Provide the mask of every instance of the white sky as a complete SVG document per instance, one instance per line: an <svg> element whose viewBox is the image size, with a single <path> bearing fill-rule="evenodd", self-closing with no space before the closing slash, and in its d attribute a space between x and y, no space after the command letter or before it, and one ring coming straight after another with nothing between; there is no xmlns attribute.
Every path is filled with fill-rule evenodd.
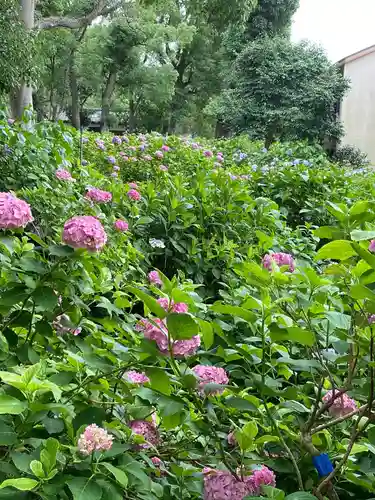
<svg viewBox="0 0 375 500"><path fill-rule="evenodd" d="M351 54L375 43L375 0L300 0L300 7L295 16L292 31L292 36L294 40L308 39L322 45L325 49L330 59L337 61Z"/></svg>

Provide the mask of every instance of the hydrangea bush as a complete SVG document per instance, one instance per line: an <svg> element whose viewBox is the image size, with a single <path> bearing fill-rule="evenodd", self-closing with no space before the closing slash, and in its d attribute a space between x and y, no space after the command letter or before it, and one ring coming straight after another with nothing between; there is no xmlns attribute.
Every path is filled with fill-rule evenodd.
<svg viewBox="0 0 375 500"><path fill-rule="evenodd" d="M83 148L88 164L66 170L75 182L51 169L35 188L28 186L17 192L3 191L0 198L0 499L93 500L199 500L237 500L268 498L283 500L368 499L374 495L374 352L375 208L373 200L350 198L325 204L327 225L292 229L286 223L284 206L268 198L252 196L252 175L244 158L232 169L233 142L212 144L157 135L95 138L88 135L88 141L72 143L72 150ZM122 157L137 158L128 164L150 161L155 172L147 180L136 177L131 167L126 175ZM255 143L247 155L273 155ZM193 157L190 176L186 176L182 162ZM329 172L329 165L316 153L318 163ZM101 154L106 165L91 165ZM111 177L117 161L120 176ZM106 194L86 197L89 190ZM152 160L139 159L149 153ZM128 196L132 189L140 196ZM160 170L161 161L169 171Z"/></svg>

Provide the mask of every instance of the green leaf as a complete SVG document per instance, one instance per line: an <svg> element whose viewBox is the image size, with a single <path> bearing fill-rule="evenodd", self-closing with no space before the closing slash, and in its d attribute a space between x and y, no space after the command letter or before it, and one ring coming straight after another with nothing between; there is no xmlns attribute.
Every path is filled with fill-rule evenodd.
<svg viewBox="0 0 375 500"><path fill-rule="evenodd" d="M144 302L144 303L152 313L154 313L158 318L162 319L166 317L167 313L162 306L158 303L156 299L149 295L145 292L135 287L130 286L126 288L131 292L137 297Z"/></svg>
<svg viewBox="0 0 375 500"><path fill-rule="evenodd" d="M357 241L370 240L375 238L375 230L373 231L369 231L355 230L350 233L351 238L353 241Z"/></svg>
<svg viewBox="0 0 375 500"><path fill-rule="evenodd" d="M17 469L28 474L30 474L30 464L33 458L32 456L25 453L24 453L13 451L11 455L12 460Z"/></svg>
<svg viewBox="0 0 375 500"><path fill-rule="evenodd" d="M18 478L16 479L8 479L4 481L0 484L0 489L2 489L8 487L12 487L22 491L30 491L36 487L39 483L35 480L34 479L22 478Z"/></svg>
<svg viewBox="0 0 375 500"><path fill-rule="evenodd" d="M73 496L73 500L100 500L102 495L102 491L100 486L90 478L80 477L76 477L71 479L66 482Z"/></svg>
<svg viewBox="0 0 375 500"><path fill-rule="evenodd" d="M339 228L338 228L334 226L322 226L313 231L314 236L318 237L321 239L330 239L334 240L341 239L345 236L345 232Z"/></svg>
<svg viewBox="0 0 375 500"><path fill-rule="evenodd" d="M228 408L233 408L244 411L255 411L257 410L257 406L256 406L251 402L245 399L238 397L232 397L225 399L225 406L230 407Z"/></svg>
<svg viewBox="0 0 375 500"><path fill-rule="evenodd" d="M151 387L156 390L164 394L169 395L171 394L170 380L165 370L158 368L150 368L146 370L151 382Z"/></svg>
<svg viewBox="0 0 375 500"><path fill-rule="evenodd" d="M182 314L176 313L170 313L167 318L167 324L168 330L172 338L176 340L186 339L190 339L199 333L198 323L194 319L190 314L186 313Z"/></svg>
<svg viewBox="0 0 375 500"><path fill-rule="evenodd" d="M346 240L335 240L323 246L317 253L314 260L318 261L319 260L329 259L340 260L346 260L352 256L356 255L356 253L352 246L351 242Z"/></svg>
<svg viewBox="0 0 375 500"><path fill-rule="evenodd" d="M125 472L109 463L103 462L100 464L105 467L116 479L116 480L122 487L127 488L128 482L128 478Z"/></svg>
<svg viewBox="0 0 375 500"><path fill-rule="evenodd" d="M249 439L253 439L257 436L258 432L258 427L256 423L257 422L251 421L247 423L246 423L242 429L242 433L246 435Z"/></svg>
<svg viewBox="0 0 375 500"><path fill-rule="evenodd" d="M45 446L40 454L40 458L45 470L49 473L55 466L56 462L57 454L59 447L59 443L55 438L50 438L45 442Z"/></svg>
<svg viewBox="0 0 375 500"><path fill-rule="evenodd" d="M71 255L74 254L74 249L66 245L51 245L49 248L50 255L61 257L66 257Z"/></svg>
<svg viewBox="0 0 375 500"><path fill-rule="evenodd" d="M0 421L0 446L8 446L16 443L17 441L17 434L16 434L11 426L9 426L2 421Z"/></svg>
<svg viewBox="0 0 375 500"><path fill-rule="evenodd" d="M49 311L53 311L57 305L58 301L58 297L54 290L50 288L46 287L36 289L32 296L34 300L36 305L43 310Z"/></svg>
<svg viewBox="0 0 375 500"><path fill-rule="evenodd" d="M275 324L270 324L270 336L273 342L287 341L294 342L298 343L302 345L306 345L311 347L315 342L315 334L308 330L298 327L281 328Z"/></svg>
<svg viewBox="0 0 375 500"><path fill-rule="evenodd" d="M21 401L13 397L9 396L5 394L0 394L0 414L8 414L17 415L22 413L27 407L27 401Z"/></svg>
<svg viewBox="0 0 375 500"><path fill-rule="evenodd" d="M352 286L350 290L350 295L352 298L359 299L367 299L375 302L375 293L367 287L359 284L355 284L357 285Z"/></svg>
<svg viewBox="0 0 375 500"><path fill-rule="evenodd" d="M212 326L209 322L199 319L198 318L199 327L200 325L201 334L205 347L206 350L210 349L213 343L214 339L214 334Z"/></svg>
<svg viewBox="0 0 375 500"><path fill-rule="evenodd" d="M255 314L247 309L237 306L227 305L217 302L211 306L211 310L216 313L229 315L243 319L248 322L253 322L256 318Z"/></svg>
<svg viewBox="0 0 375 500"><path fill-rule="evenodd" d="M118 486L104 479L97 479L97 483L98 483L102 490L102 495L101 500L123 500L124 496L122 490L123 489L118 488Z"/></svg>
<svg viewBox="0 0 375 500"><path fill-rule="evenodd" d="M353 248L360 257L371 266L372 269L375 269L375 255L371 253L367 250L363 248L357 243L353 242L352 245Z"/></svg>
<svg viewBox="0 0 375 500"><path fill-rule="evenodd" d="M40 479L44 478L45 476L44 469L43 471L43 466L41 462L37 460L33 460L30 464L30 468L34 475Z"/></svg>

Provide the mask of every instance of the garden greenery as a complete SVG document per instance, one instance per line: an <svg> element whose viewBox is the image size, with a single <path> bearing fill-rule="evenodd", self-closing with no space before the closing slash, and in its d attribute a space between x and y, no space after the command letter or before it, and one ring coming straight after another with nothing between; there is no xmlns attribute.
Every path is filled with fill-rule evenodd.
<svg viewBox="0 0 375 500"><path fill-rule="evenodd" d="M348 170L329 161L322 150L303 143L275 144L268 150L244 137L214 142L154 134L121 136L84 134L56 125L6 121L1 121L0 274L0 499L88 500L161 499L243 500L249 498L271 498L281 500L368 499L375 495L374 459L375 449L374 401L375 239L374 173L366 166Z"/></svg>

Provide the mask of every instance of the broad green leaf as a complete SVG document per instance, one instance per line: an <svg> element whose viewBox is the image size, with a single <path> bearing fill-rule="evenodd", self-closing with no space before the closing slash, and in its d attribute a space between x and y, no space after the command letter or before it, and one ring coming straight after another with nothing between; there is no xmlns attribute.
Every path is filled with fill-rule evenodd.
<svg viewBox="0 0 375 500"><path fill-rule="evenodd" d="M149 376L151 383L151 387L156 390L170 396L171 392L170 380L165 370L156 367L147 369L147 375Z"/></svg>
<svg viewBox="0 0 375 500"><path fill-rule="evenodd" d="M128 482L128 478L125 472L109 463L103 462L100 464L105 467L116 479L116 480L123 488L127 488Z"/></svg>
<svg viewBox="0 0 375 500"><path fill-rule="evenodd" d="M49 438L45 443L44 448L40 454L40 459L45 469L48 473L55 467L57 454L59 447L59 442L53 438Z"/></svg>
<svg viewBox="0 0 375 500"><path fill-rule="evenodd" d="M371 266L372 269L375 269L375 255L371 253L367 250L363 248L357 243L353 242L352 245L353 248L360 257Z"/></svg>
<svg viewBox="0 0 375 500"><path fill-rule="evenodd" d="M315 334L309 330L298 327L281 328L275 324L270 324L270 336L272 341L276 342L287 341L294 342L298 343L302 345L306 345L311 347L315 342Z"/></svg>
<svg viewBox="0 0 375 500"><path fill-rule="evenodd" d="M157 300L142 290L131 286L126 288L131 292L137 297L142 300L149 310L159 318L162 319L166 317L167 313L161 305L157 301Z"/></svg>
<svg viewBox="0 0 375 500"><path fill-rule="evenodd" d="M357 254L352 246L351 242L346 240L335 240L323 246L317 253L314 260L318 261L319 260L329 259L338 260L345 260Z"/></svg>
<svg viewBox="0 0 375 500"><path fill-rule="evenodd" d="M0 489L2 489L8 487L12 487L22 491L30 491L32 490L39 484L37 480L25 478L18 478L16 479L8 479L4 481L0 484Z"/></svg>
<svg viewBox="0 0 375 500"><path fill-rule="evenodd" d="M13 451L11 455L12 460L17 469L28 474L30 474L30 464L33 459L33 458L30 454Z"/></svg>
<svg viewBox="0 0 375 500"><path fill-rule="evenodd" d="M173 339L177 340L186 339L190 339L199 333L199 329L198 324L195 320L190 314L186 313L182 314L176 313L172 313L167 316L167 325L169 333Z"/></svg>
<svg viewBox="0 0 375 500"><path fill-rule="evenodd" d="M334 226L321 226L313 231L314 236L318 237L322 239L329 239L334 240L341 239L345 236L345 232L339 228L338 228Z"/></svg>
<svg viewBox="0 0 375 500"><path fill-rule="evenodd" d="M76 477L71 479L66 482L73 496L73 500L100 500L102 495L102 491L100 486L96 483L94 479L90 478L80 477Z"/></svg>
<svg viewBox="0 0 375 500"><path fill-rule="evenodd" d="M247 309L237 306L227 305L217 302L211 306L211 310L216 313L229 315L243 319L248 322L253 322L256 318L255 314Z"/></svg>
<svg viewBox="0 0 375 500"><path fill-rule="evenodd" d="M97 483L98 483L102 490L102 495L101 500L123 500L124 497L122 488L120 488L116 485L104 479L97 479Z"/></svg>
<svg viewBox="0 0 375 500"><path fill-rule="evenodd" d="M375 238L375 230L371 231L355 230L353 231L352 231L350 235L352 240L355 241L357 241L370 240Z"/></svg>
<svg viewBox="0 0 375 500"><path fill-rule="evenodd" d="M74 249L66 245L52 245L49 247L49 251L50 255L61 257L66 257L71 255L74 254Z"/></svg>
<svg viewBox="0 0 375 500"><path fill-rule="evenodd" d="M350 292L350 296L353 298L358 299L367 299L375 302L375 293L369 288L365 286L358 284L351 286Z"/></svg>
<svg viewBox="0 0 375 500"><path fill-rule="evenodd" d="M30 462L30 468L34 475L40 479L44 478L45 476L44 469L43 471L43 466L41 462L37 460L34 460Z"/></svg>
<svg viewBox="0 0 375 500"><path fill-rule="evenodd" d="M246 423L242 429L242 433L246 435L249 439L254 439L258 433L258 427L256 423L257 422L251 421L247 423Z"/></svg>
<svg viewBox="0 0 375 500"><path fill-rule="evenodd" d="M0 394L0 414L8 414L17 415L23 412L27 407L27 401L21 401L13 397L9 396L5 394Z"/></svg>
<svg viewBox="0 0 375 500"><path fill-rule="evenodd" d="M38 307L42 310L53 311L57 305L58 301L58 296L53 289L46 287L42 287L36 289L32 296L33 299L37 307Z"/></svg>
<svg viewBox="0 0 375 500"><path fill-rule="evenodd" d="M15 444L17 441L17 435L14 431L12 427L6 424L2 421L0 421L0 446L7 446Z"/></svg>
<svg viewBox="0 0 375 500"><path fill-rule="evenodd" d="M346 220L348 210L346 206L343 204L335 204L329 201L327 203L328 207L328 211L338 219L338 220L342 222Z"/></svg>
<svg viewBox="0 0 375 500"><path fill-rule="evenodd" d="M210 349L213 343L214 338L214 334L212 326L209 322L199 319L198 318L199 327L200 325L201 335L206 350Z"/></svg>
<svg viewBox="0 0 375 500"><path fill-rule="evenodd" d="M257 406L250 401L246 399L238 397L231 397L226 399L225 400L225 406L230 407L228 408L233 408L244 411L255 411L257 410Z"/></svg>

